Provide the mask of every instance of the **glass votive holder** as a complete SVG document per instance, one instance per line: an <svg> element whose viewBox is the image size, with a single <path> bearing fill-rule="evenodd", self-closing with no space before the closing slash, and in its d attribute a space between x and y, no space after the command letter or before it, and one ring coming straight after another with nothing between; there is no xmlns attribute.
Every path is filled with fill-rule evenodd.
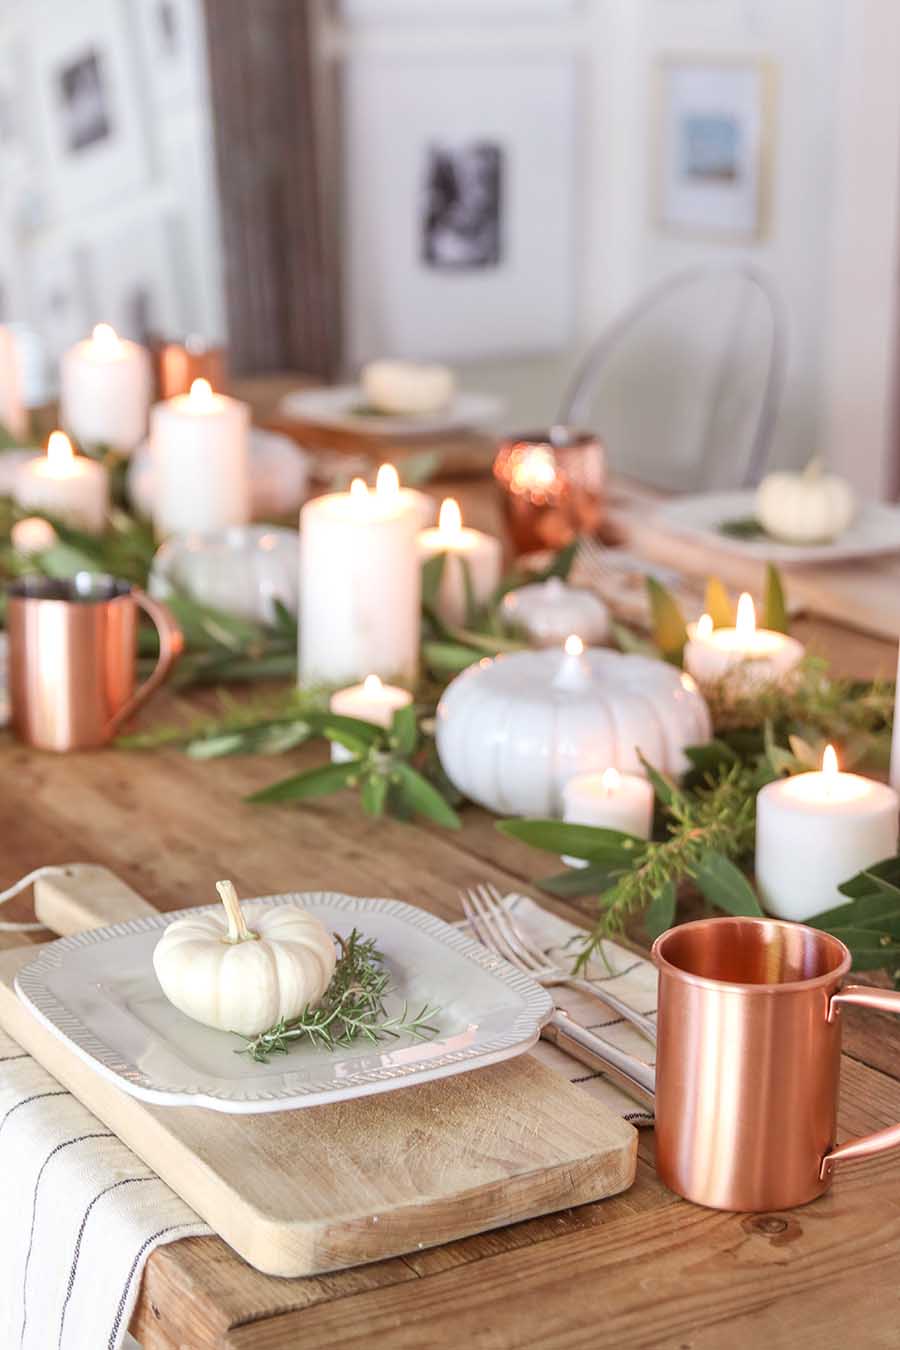
<svg viewBox="0 0 900 1350"><path fill-rule="evenodd" d="M228 378L226 350L223 346L208 344L201 336L191 335L181 340L154 339L151 347L159 398L165 400L181 394L188 394L194 380L200 378L206 379L217 393L227 392Z"/></svg>
<svg viewBox="0 0 900 1350"><path fill-rule="evenodd" d="M564 547L580 534L595 535L603 522L606 479L606 452L600 440L591 432L565 426L555 426L543 430L516 435L501 442L493 466L494 478L500 490L506 524L517 554Z"/></svg>

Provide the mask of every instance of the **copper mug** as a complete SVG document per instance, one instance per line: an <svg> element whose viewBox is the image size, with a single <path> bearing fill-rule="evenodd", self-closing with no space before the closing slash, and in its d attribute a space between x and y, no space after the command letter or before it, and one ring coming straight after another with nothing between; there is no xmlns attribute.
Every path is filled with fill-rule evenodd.
<svg viewBox="0 0 900 1350"><path fill-rule="evenodd" d="M661 934L651 950L659 975L656 1089L656 1165L661 1181L682 1197L712 1208L735 1211L779 1210L804 1204L827 1190L837 1164L900 1145L900 1124L835 1147L841 1047L841 1007L849 1003L900 1013L900 993L867 987L840 986L851 965L850 951L835 937L807 926L765 918L729 917L687 923Z"/></svg>
<svg viewBox="0 0 900 1350"><path fill-rule="evenodd" d="M12 727L21 741L41 749L59 751L96 748L108 742L121 726L160 686L183 647L182 633L168 610L125 581L83 571L68 579L52 579L37 575L21 578L9 588L7 619ZM135 652L138 606L150 616L159 632L160 655L151 676L135 690Z"/></svg>

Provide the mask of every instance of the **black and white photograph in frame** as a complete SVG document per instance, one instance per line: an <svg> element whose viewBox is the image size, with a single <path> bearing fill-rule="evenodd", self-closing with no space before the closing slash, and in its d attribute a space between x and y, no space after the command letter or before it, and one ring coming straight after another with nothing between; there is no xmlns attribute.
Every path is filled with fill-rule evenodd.
<svg viewBox="0 0 900 1350"><path fill-rule="evenodd" d="M118 0L92 0L89 9L68 0L44 0L41 41L34 47L34 102L42 124L41 142L47 146L46 183L49 213L56 219L74 217L114 199L121 200L144 185L149 173L147 134L127 5Z"/></svg>
<svg viewBox="0 0 900 1350"><path fill-rule="evenodd" d="M71 153L79 152L110 136L113 129L108 90L102 54L91 47L59 69L57 78L60 118L66 145Z"/></svg>
<svg viewBox="0 0 900 1350"><path fill-rule="evenodd" d="M658 221L665 229L704 238L754 238L762 234L767 181L769 173L772 71L768 63L760 60L672 57L662 63L659 78L658 154L654 169Z"/></svg>
<svg viewBox="0 0 900 1350"><path fill-rule="evenodd" d="M358 365L391 351L418 359L448 361L552 353L566 348L573 334L578 183L576 156L580 88L578 55L565 51L484 54L474 63L469 52L433 53L426 62L415 52L386 49L349 57L345 72L346 101L343 230L348 365Z"/></svg>
<svg viewBox="0 0 900 1350"><path fill-rule="evenodd" d="M435 268L463 269L496 266L501 260L503 149L500 144L478 141L458 146L432 145L427 148L426 170L422 219L422 256L428 265Z"/></svg>

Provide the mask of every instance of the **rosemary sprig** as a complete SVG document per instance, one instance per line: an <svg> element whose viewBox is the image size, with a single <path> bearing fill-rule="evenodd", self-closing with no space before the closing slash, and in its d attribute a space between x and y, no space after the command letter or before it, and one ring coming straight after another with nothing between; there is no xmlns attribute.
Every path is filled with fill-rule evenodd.
<svg viewBox="0 0 900 1350"><path fill-rule="evenodd" d="M346 1047L360 1039L373 1043L385 1038L411 1037L425 1040L439 1032L431 1022L439 1010L425 1003L418 1012L411 1014L406 1003L398 1014L388 1015L384 1002L391 991L390 974L384 968L384 958L372 939L364 939L355 927L347 939L335 934L340 951L333 978L321 1002L316 1007L308 1007L297 1018L280 1020L275 1026L246 1041L236 1053L247 1053L257 1062L267 1063L272 1054L287 1053L292 1045L303 1040L330 1051Z"/></svg>

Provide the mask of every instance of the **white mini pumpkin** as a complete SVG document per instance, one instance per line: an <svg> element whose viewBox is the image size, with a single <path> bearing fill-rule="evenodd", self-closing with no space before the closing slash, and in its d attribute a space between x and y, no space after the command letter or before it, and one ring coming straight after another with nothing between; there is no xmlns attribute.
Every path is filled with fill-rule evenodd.
<svg viewBox="0 0 900 1350"><path fill-rule="evenodd" d="M336 955L334 941L319 920L299 907L286 906L264 909L253 915L254 930L248 927L232 882L216 884L227 913L206 912L176 920L166 929L152 956L155 972L165 995L183 1014L207 1026L252 1037L286 1019L293 1018L322 998L334 974Z"/></svg>
<svg viewBox="0 0 900 1350"><path fill-rule="evenodd" d="M813 459L801 473L783 471L767 475L757 489L756 515L766 533L785 542L799 544L813 544L837 539L850 525L856 515L857 504L852 488L845 479L822 472L821 460Z"/></svg>
<svg viewBox="0 0 900 1350"><path fill-rule="evenodd" d="M425 364L396 360L377 360L366 365L361 374L361 383L367 404L383 414L408 415L426 415L445 407L453 397L455 386L454 374L445 365Z"/></svg>

